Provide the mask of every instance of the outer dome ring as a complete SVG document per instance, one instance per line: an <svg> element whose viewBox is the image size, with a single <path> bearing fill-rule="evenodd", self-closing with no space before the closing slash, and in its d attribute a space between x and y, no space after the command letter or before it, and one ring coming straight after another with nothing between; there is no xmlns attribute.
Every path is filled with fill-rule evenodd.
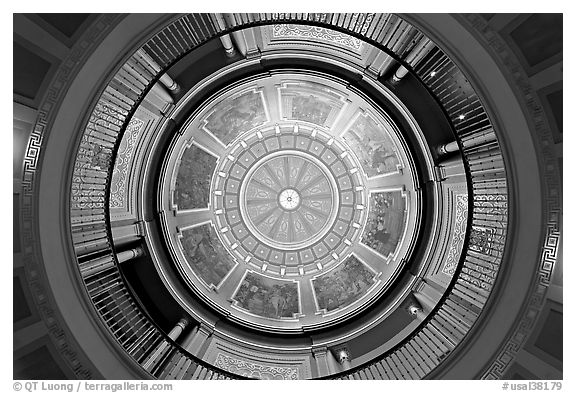
<svg viewBox="0 0 576 393"><path fill-rule="evenodd" d="M171 155L163 172L160 204L172 214L163 214L164 232L180 278L184 279L191 292L229 320L261 331L303 334L308 331L324 329L349 320L370 307L387 292L395 289L395 280L404 269L417 232L421 200L415 190L418 180L403 136L389 116L364 95L343 89L342 81L328 78L324 74L306 73L306 83L320 83L340 94L350 95L352 101L344 101L354 116L335 116L332 121L341 120L335 130L330 123L320 126L304 121L274 114L273 99L266 101L264 106L269 123L254 126L225 140L224 144L208 146L206 136L213 138L214 134L197 135L206 126L206 117L214 113L227 113L222 110L214 110L211 104L212 100L235 99L246 91L252 94L265 94L267 86L277 89L289 89L299 85L301 72L283 72L251 78L248 87L237 84L213 94L189 116L165 156ZM318 241L319 258L308 260L305 252L280 255L277 262L274 254L260 256L261 245L242 244L235 232L234 212L238 212L238 198L232 205L223 195L229 186L240 192L240 182L244 175L233 166L242 163L246 172L251 168L245 162L246 147L254 143L261 143L260 149L251 153L255 161L280 148L307 151L323 160L322 153L333 152L332 158L343 162L339 172L332 161L329 166L338 177L338 184L341 188L340 205L347 204L343 217L353 219L342 241L333 241L337 248L330 254L329 242ZM397 194L399 203L410 212L398 233L398 245L392 254L376 254L360 244L364 238L364 228L373 188L368 188L367 182L389 181L402 181L402 187L390 186L388 190ZM354 150L342 136L345 131L341 128L368 117L385 123L393 137L401 155L402 170L393 170L389 176L368 176ZM233 267L221 282L204 283L184 254L178 236L189 234L202 226L208 229L208 222L193 226L178 226L179 221L184 222L187 215L211 216L210 225L214 231L212 238L218 238L233 259ZM176 209L173 203L174 176L186 148L205 146L201 150L217 159L211 180L218 186L211 190L208 208L194 212ZM242 284L255 278L280 281L279 285L295 283L299 286L300 308L289 316L269 317L243 300ZM331 306L323 296L324 291L330 287L319 282L357 266L357 258L362 258L358 269L370 271L370 284L360 288L360 292L348 301L341 301L337 307ZM398 295L394 294L394 299L384 299L383 312L378 312L378 318L385 318L395 306ZM196 311L189 308L184 299L196 300L182 291L182 305L190 312ZM299 145L303 136L311 138L314 143ZM355 325L353 329L358 332L368 327ZM376 194L388 192L377 185ZM315 149L315 143L321 143L324 148ZM333 225L334 231L341 229L339 225ZM379 266L383 266L386 271L380 272ZM352 193L347 201L345 193Z"/></svg>

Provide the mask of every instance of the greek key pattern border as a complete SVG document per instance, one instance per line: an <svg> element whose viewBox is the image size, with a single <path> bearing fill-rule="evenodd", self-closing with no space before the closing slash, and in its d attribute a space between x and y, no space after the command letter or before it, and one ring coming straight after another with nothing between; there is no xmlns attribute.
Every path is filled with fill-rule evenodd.
<svg viewBox="0 0 576 393"><path fill-rule="evenodd" d="M539 317L545 301L546 294L557 259L561 234L561 217L562 213L561 180L556 156L554 152L554 143L548 122L543 108L525 72L514 53L509 47L501 36L490 27L484 18L477 14L466 14L463 19L483 37L494 55L498 57L507 70L510 76L521 90L524 105L529 111L535 132L534 136L540 143L536 146L537 152L541 158L542 178L546 194L544 199L543 212L546 222L546 232L541 251L538 272L531 286L530 296L525 300L521 316L508 339L494 359L492 363L481 375L481 379L502 379L505 372L527 340Z"/></svg>
<svg viewBox="0 0 576 393"><path fill-rule="evenodd" d="M98 376L94 374L93 367L88 365L75 340L66 333L59 309L53 306L52 296L47 287L47 281L39 239L37 205L38 186L37 179L41 169L39 165L41 158L43 145L49 137L53 121L70 84L89 56L109 32L119 23L123 16L118 14L102 14L79 39L70 51L68 56L62 61L39 106L35 125L30 135L24 157L23 173L20 202L21 233L23 244L22 255L25 268L27 282L36 306L48 329L49 336L65 362L79 379L91 379Z"/></svg>

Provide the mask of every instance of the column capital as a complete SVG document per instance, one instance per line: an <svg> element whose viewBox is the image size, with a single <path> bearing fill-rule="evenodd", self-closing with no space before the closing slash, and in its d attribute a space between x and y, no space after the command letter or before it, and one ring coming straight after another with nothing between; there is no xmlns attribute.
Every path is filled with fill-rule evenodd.
<svg viewBox="0 0 576 393"><path fill-rule="evenodd" d="M141 237L145 237L146 235L145 222L141 220L139 221L137 221L135 225L136 225L137 231L139 236Z"/></svg>
<svg viewBox="0 0 576 393"><path fill-rule="evenodd" d="M190 325L190 321L186 317L182 317L177 323L177 325L178 325L184 329Z"/></svg>
<svg viewBox="0 0 576 393"><path fill-rule="evenodd" d="M321 346L313 346L311 349L311 351L314 356L314 357L321 356L326 356L327 354L328 349L327 346L323 345Z"/></svg>
<svg viewBox="0 0 576 393"><path fill-rule="evenodd" d="M207 336L208 336L212 335L214 331L214 327L201 322L197 327L197 331L200 333L204 334Z"/></svg>
<svg viewBox="0 0 576 393"><path fill-rule="evenodd" d="M455 152L459 150L459 147L456 141L453 141L448 143L438 146L436 150L439 155L441 156L446 155L452 152Z"/></svg>
<svg viewBox="0 0 576 393"><path fill-rule="evenodd" d="M125 251L119 252L116 255L119 264L140 257L144 255L144 250L141 246L137 246L137 247Z"/></svg>
<svg viewBox="0 0 576 393"><path fill-rule="evenodd" d="M182 347L192 354L198 356L202 348L209 339L213 332L213 328L205 324L201 323L193 328L184 339L182 343Z"/></svg>

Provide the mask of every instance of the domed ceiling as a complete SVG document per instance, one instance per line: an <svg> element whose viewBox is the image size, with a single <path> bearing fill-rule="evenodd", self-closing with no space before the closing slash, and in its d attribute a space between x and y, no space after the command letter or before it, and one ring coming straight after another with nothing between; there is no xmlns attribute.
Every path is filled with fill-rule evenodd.
<svg viewBox="0 0 576 393"><path fill-rule="evenodd" d="M399 129L386 113L333 77L284 72L254 78L218 92L190 117L171 146L166 159L160 198L164 233L179 271L190 289L214 308L239 323L276 332L300 331L318 328L349 318L378 299L390 285L405 263L405 258L416 235L419 205L415 172Z"/></svg>

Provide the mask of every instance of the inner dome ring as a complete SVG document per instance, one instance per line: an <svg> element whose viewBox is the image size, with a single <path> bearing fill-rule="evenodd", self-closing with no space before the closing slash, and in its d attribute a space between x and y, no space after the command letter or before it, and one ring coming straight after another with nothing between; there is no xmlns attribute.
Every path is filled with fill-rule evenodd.
<svg viewBox="0 0 576 393"><path fill-rule="evenodd" d="M315 157L302 151L292 150L281 150L264 156L249 169L240 188L240 201L239 205L240 215L244 220L248 229L258 240L274 248L281 250L298 250L314 244L327 234L335 221L338 214L339 206L339 191L334 176L326 165ZM331 206L327 217L325 217L323 225L313 236L309 236L300 241L294 239L286 241L279 241L262 232L258 227L256 219L249 210L250 201L246 197L248 188L259 171L268 170L267 165L277 158L285 158L283 159L295 158L303 160L319 170L324 179L329 186L330 198ZM280 194L291 188L287 188L283 190L278 190L278 210L286 211L289 214L299 214L298 211L302 202L302 193L297 190L300 201L298 205L291 209L282 209L280 199Z"/></svg>

